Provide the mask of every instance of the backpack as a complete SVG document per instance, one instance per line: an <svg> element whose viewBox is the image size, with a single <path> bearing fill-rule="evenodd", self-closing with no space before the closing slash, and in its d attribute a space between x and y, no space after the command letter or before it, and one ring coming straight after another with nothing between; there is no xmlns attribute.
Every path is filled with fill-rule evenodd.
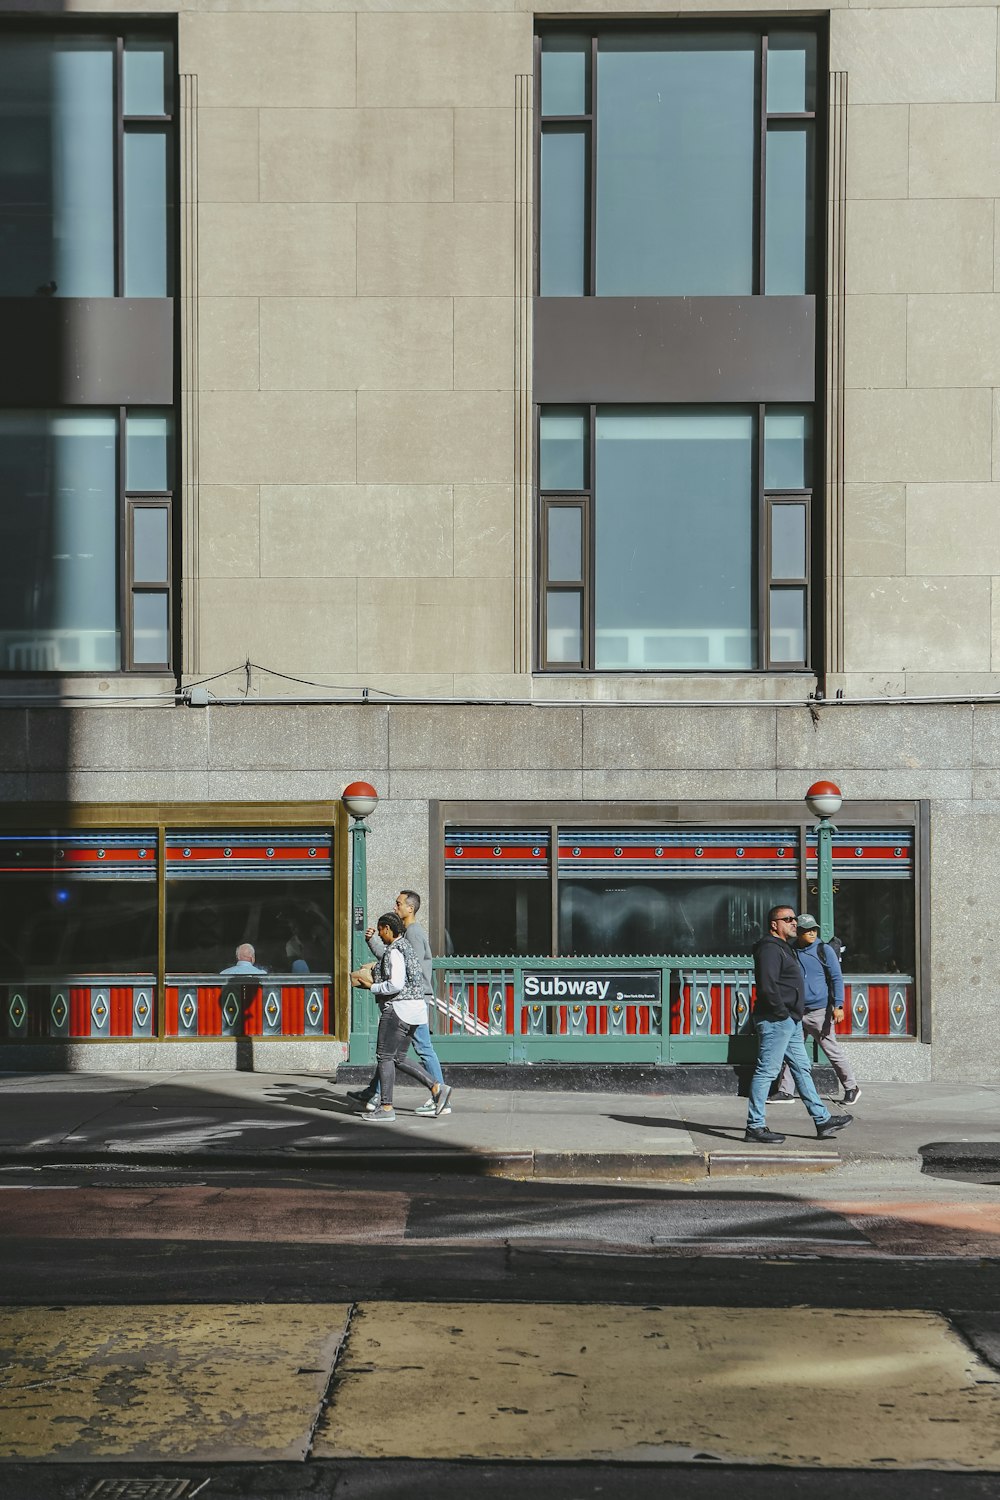
<svg viewBox="0 0 1000 1500"><path fill-rule="evenodd" d="M832 1027L836 1005L834 977L827 958L826 947L832 949L838 961L844 948L839 938L833 937L827 942L817 939L817 954L823 969L826 980L828 999L821 1035L821 1039L828 1035Z"/></svg>

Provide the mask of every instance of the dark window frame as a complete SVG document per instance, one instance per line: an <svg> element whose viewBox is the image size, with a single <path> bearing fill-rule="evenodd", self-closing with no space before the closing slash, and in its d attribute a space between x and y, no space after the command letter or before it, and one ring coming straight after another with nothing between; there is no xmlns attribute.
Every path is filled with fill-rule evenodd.
<svg viewBox="0 0 1000 1500"><path fill-rule="evenodd" d="M173 495L171 491L155 492L149 491L133 492L126 490L124 495L125 515L124 525L125 545L125 566L123 570L122 641L123 670L130 672L167 672L171 671L174 603L173 576ZM134 520L136 511L142 509L166 512L166 580L162 583L135 580ZM165 596L167 623L166 631L167 658L160 662L136 662L134 635L134 600L139 595Z"/></svg>
<svg viewBox="0 0 1000 1500"><path fill-rule="evenodd" d="M51 677L104 678L131 675L173 675L177 649L177 553L177 483L178 438L174 408L133 406L86 407L65 405L57 410L78 414L100 410L113 413L117 424L115 491L115 586L119 631L119 665L114 669L76 668L0 668L0 681ZM128 489L126 451L128 414L139 415L156 410L169 412L175 428L168 438L168 476L174 478L174 488L162 491ZM131 514L136 507L159 508L167 510L167 582L163 584L135 582ZM132 597L142 592L167 594L168 657L165 663L135 663L132 633ZM52 408L22 408L26 410L56 410Z"/></svg>
<svg viewBox="0 0 1000 1500"><path fill-rule="evenodd" d="M672 802L444 801L432 800L429 805L429 892L431 903L428 926L433 953L445 954L445 840L448 827L532 828L549 825L551 910L550 957L558 958L558 829L570 826L594 828L690 826L755 829L796 826L802 854L797 866L800 912L811 907L805 848L816 823L805 811L803 801L778 801L765 806L759 802L705 800ZM913 842L915 1034L898 1041L928 1043L932 1042L930 860L930 803L926 800L858 800L840 815L845 826L862 828L898 825L912 831Z"/></svg>
<svg viewBox="0 0 1000 1500"><path fill-rule="evenodd" d="M825 33L812 17L754 19L731 14L725 18L673 19L666 21L661 17L597 22L537 21L534 38L534 177L535 183L533 293L539 297L541 268L542 136L550 131L582 130L586 137L584 268L584 297L596 296L597 170L597 126L599 106L597 56L601 37L655 31L674 34L735 31L756 36L756 55L753 238L754 260L752 296L766 295L766 152L769 127L812 126L808 176L812 185L811 220L811 257L807 256L806 295L813 295L821 284L823 265L821 230L821 121L824 98ZM769 36L811 34L816 39L817 63L815 109L799 112L767 112L767 57ZM579 115L542 115L541 59L543 38L550 34L591 40L586 95L586 112Z"/></svg>
<svg viewBox="0 0 1000 1500"><path fill-rule="evenodd" d="M157 885L157 1013L160 1028L150 1041L164 1039L166 956L166 833L187 830L205 832L229 829L305 829L318 824L332 830L332 887L333 978L331 988L333 1027L329 1036L346 1042L349 1035L350 995L350 943L348 817L341 800L296 802L195 803L183 802L121 803L7 803L0 811L0 828L7 833L69 829L77 831L111 829L156 831ZM204 1037L199 1040L215 1045L225 1042L226 1038ZM98 1040L79 1039L74 1045L94 1045Z"/></svg>
<svg viewBox="0 0 1000 1500"><path fill-rule="evenodd" d="M179 173L179 104L178 33L176 16L133 16L120 20L100 14L67 17L41 13L34 15L5 16L0 19L0 46L7 35L54 37L60 34L103 38L114 44L114 63L112 85L113 142L114 298L125 298L125 136L135 131L165 130L167 139L167 191L166 298L176 297L178 261L177 238ZM163 40L173 48L173 65L167 91L168 111L162 115L126 115L124 103L124 56L128 40Z"/></svg>
<svg viewBox="0 0 1000 1500"><path fill-rule="evenodd" d="M621 20L537 20L534 41L534 169L535 173L533 291L540 298L541 256L541 152L543 135L551 130L586 130L588 143L585 180L584 296L565 299L568 305L596 300L596 259L597 123L599 110L597 56L601 37L655 32L677 34L736 32L756 37L753 242L754 258L753 291L749 300L767 299L766 189L768 131L807 126L810 134L805 296L817 302L816 396L807 400L813 413L812 458L805 481L814 507L822 503L826 437L821 423L825 343L821 305L826 276L824 225L827 160L826 130L828 34L822 17L744 17L731 14L725 17L674 18L638 17ZM798 585L806 590L806 648L804 660L789 662L773 657L770 650L770 590L788 582L770 579L767 527L771 492L764 491L762 408L755 393L745 403L758 407L758 478L754 507L754 555L750 560L758 639L754 665L748 668L692 667L595 667L593 645L594 549L591 545L583 613L585 640L582 665L549 660L547 636L547 575L544 531L548 505L559 493L540 488L537 413L535 431L536 577L534 670L540 673L651 675L813 673L823 648L820 581L823 576L823 529L820 515L810 513L807 562L810 577ZM798 112L768 111L767 89L769 39L807 34L815 37L814 109ZM579 115L542 114L541 59L544 39L550 35L576 39L588 61L583 111ZM590 475L586 492L591 539L594 534L594 406L584 391L574 391L567 404L589 407L591 415ZM646 398L629 393L628 405L681 404L662 401L653 387Z"/></svg>
<svg viewBox="0 0 1000 1500"><path fill-rule="evenodd" d="M131 675L176 676L174 662L179 659L179 614L180 546L178 385L179 365L175 354L173 403L168 407L158 403L155 410L169 410L175 424L171 437L170 469L173 489L159 493L126 489L126 416L153 409L138 403L109 403L105 409L116 413L118 424L116 480L116 587L120 640L119 666L113 671L93 669L0 668L0 680L65 676L88 678ZM0 17L0 46L5 37L19 35L54 37L61 34L102 38L114 44L113 88L114 300L125 299L125 139L131 133L164 131L166 138L167 199L166 206L166 299L175 302L175 327L179 329L178 276L179 268L180 100L177 17L164 15L117 18L99 15L55 16L39 14ZM131 510L137 500L167 506L168 521L168 660L162 664L135 664L132 637L132 573ZM128 41L165 41L172 49L172 66L165 80L165 112L160 115L125 114L124 65ZM18 407L24 410L61 410L84 413L100 404L48 403ZM157 585L138 585L134 591L157 591Z"/></svg>
<svg viewBox="0 0 1000 1500"><path fill-rule="evenodd" d="M596 418L598 407L608 403L592 403L564 409L587 412L585 486L579 490L542 489L540 477L540 425L542 413L561 410L557 405L536 405L535 435L537 568L536 604L537 671L547 674L562 672L580 675L606 675L610 672L641 676L705 674L803 672L810 670L814 644L812 576L815 570L813 504L818 488L815 471L819 446L814 432L808 443L812 484L793 490L766 488L764 470L764 424L766 411L777 411L795 403L755 403L754 465L755 469L750 559L757 640L756 664L748 669L710 668L599 668L595 666L596 498ZM579 505L584 511L584 576L581 584L551 583L548 578L548 511L552 505ZM783 503L804 502L806 506L806 575L794 580L771 576L770 518L773 505ZM771 657L770 645L770 589L794 588L805 590L805 659L790 661ZM549 592L578 592L582 593L583 660L578 664L548 658L547 604ZM680 403L650 403L650 409L684 409Z"/></svg>

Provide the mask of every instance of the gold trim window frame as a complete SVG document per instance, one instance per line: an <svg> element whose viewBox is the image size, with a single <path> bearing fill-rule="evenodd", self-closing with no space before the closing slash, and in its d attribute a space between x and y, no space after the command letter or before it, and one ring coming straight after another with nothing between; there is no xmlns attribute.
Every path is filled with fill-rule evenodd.
<svg viewBox="0 0 1000 1500"><path fill-rule="evenodd" d="M129 803L75 803L53 802L6 805L0 813L0 829L5 833L59 830L71 831L144 829L156 832L157 940L155 1028L150 1036L132 1038L138 1045L143 1040L185 1040L166 1036L166 846L168 834L191 830L209 834L216 830L282 830L288 832L320 828L331 835L331 926L333 941L329 1029L324 1035L329 1039L347 1042L349 1026L348 818L340 800L307 802ZM107 1040L106 1036L72 1037L74 1046ZM198 1036L199 1042L231 1041L228 1036ZM57 1035L35 1039L58 1041ZM266 1043L267 1035L254 1039Z"/></svg>

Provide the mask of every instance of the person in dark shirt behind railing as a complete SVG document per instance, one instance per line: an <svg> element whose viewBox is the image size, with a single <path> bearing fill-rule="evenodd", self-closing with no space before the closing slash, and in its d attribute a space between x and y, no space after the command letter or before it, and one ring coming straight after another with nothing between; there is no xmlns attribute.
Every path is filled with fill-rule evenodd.
<svg viewBox="0 0 1000 1500"><path fill-rule="evenodd" d="M805 989L802 969L795 951L796 917L789 905L778 905L768 912L769 930L753 950L756 993L752 1018L758 1046L757 1065L751 1082L745 1140L761 1144L780 1144L786 1136L768 1130L766 1122L766 1104L771 1084L776 1080L786 1059L802 1100L815 1124L817 1137L825 1140L852 1122L851 1114L833 1116L816 1093L804 1042L802 1020L805 1004Z"/></svg>

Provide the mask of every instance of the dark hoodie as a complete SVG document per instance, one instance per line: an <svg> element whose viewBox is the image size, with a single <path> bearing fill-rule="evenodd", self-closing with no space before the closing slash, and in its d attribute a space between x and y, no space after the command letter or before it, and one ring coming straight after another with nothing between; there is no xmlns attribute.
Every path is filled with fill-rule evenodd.
<svg viewBox="0 0 1000 1500"><path fill-rule="evenodd" d="M794 949L782 939L770 934L758 941L753 951L755 971L756 995L753 1014L755 1020L783 1021L789 1018L800 1020L805 1008L805 987L802 969Z"/></svg>

